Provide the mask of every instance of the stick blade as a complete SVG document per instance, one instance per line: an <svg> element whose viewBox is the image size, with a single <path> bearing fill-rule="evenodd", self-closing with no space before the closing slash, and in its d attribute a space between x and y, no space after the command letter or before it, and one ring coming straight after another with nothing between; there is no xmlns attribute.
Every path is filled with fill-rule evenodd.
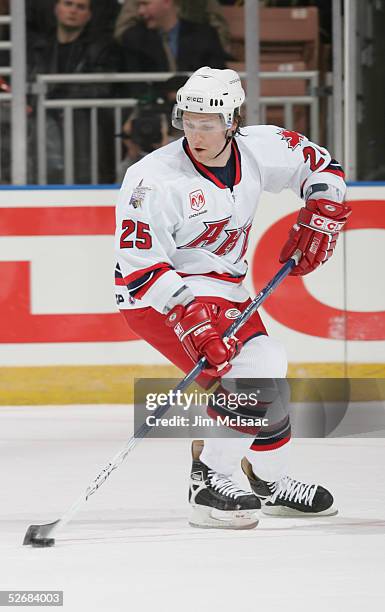
<svg viewBox="0 0 385 612"><path fill-rule="evenodd" d="M54 543L54 539L49 537L53 531L60 521L58 520L52 523L48 524L38 525L30 525L28 528L23 541L23 545L42 546L52 546Z"/></svg>

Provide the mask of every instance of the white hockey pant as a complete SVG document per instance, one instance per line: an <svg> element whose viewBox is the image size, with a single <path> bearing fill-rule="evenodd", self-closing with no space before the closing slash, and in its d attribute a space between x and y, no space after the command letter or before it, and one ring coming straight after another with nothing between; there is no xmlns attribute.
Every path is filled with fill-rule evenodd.
<svg viewBox="0 0 385 612"><path fill-rule="evenodd" d="M255 436L247 437L222 438L206 438L201 456L201 460L212 469L227 476L233 476L238 471L241 460L245 455L252 465L254 473L261 478L268 481L276 481L287 473L287 469L289 450L289 442L273 450L262 450L254 451L250 448ZM223 380L227 378L285 378L287 371L287 358L283 346L277 341L267 336L259 336L246 343L238 356L234 358L230 372L224 376Z"/></svg>

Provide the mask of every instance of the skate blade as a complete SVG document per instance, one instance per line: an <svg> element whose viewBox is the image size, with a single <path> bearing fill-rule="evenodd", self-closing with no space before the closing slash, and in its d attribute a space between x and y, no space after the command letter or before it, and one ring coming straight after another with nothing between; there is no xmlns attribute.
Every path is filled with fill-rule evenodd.
<svg viewBox="0 0 385 612"><path fill-rule="evenodd" d="M189 522L192 527L205 528L228 529L238 530L253 529L258 525L259 519L256 510L230 511L222 511L206 506L196 505L192 507L192 511Z"/></svg>
<svg viewBox="0 0 385 612"><path fill-rule="evenodd" d="M283 506L268 506L266 505L262 507L262 512L264 515L276 517L289 518L313 518L329 516L334 516L338 514L338 509L333 506L323 511L319 512L304 512L291 508Z"/></svg>

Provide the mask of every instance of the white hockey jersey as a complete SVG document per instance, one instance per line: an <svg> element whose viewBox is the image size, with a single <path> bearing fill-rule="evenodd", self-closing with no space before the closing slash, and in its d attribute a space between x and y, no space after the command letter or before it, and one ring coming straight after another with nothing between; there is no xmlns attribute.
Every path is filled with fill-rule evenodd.
<svg viewBox="0 0 385 612"><path fill-rule="evenodd" d="M157 150L128 169L121 188L117 204L115 245L117 256L117 265L115 273L117 303L120 309L152 307L161 313L172 296L186 284L194 295L214 295L241 302L249 297L242 283L247 271L245 256L250 231L260 196L263 191L278 193L288 187L302 199L311 185L322 183L338 189L342 200L345 190L342 169L327 151L296 132L269 125L242 128L242 136L237 136L232 143L235 159L235 183L232 191L192 157L187 142L183 138ZM328 192L322 192L319 197L328 197Z"/></svg>

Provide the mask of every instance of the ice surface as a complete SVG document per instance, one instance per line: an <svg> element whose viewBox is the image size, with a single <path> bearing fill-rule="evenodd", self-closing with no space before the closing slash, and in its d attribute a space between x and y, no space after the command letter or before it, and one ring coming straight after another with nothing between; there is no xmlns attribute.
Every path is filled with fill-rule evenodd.
<svg viewBox="0 0 385 612"><path fill-rule="evenodd" d="M81 513L58 534L56 546L47 550L21 546L28 524L50 522L60 517L132 433L132 406L0 407L1 488L0 493L0 589L64 589L64 610L72 612L142 611L189 612L259 610L265 605L269 611L338 612L383 609L385 597L385 439L366 439L294 440L291 474L296 477L322 483L332 490L341 513L336 517L313 519L284 519L262 518L256 530L243 532L194 529L188 526L187 479L190 466L189 440L142 440L125 462L89 500Z"/></svg>

